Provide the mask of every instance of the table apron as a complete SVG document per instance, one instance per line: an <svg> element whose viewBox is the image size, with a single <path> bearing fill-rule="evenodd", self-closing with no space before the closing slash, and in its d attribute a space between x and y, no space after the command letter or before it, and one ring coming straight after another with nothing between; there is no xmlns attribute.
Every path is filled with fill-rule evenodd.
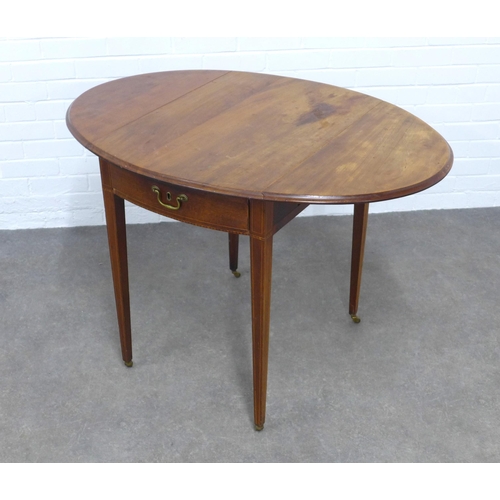
<svg viewBox="0 0 500 500"><path fill-rule="evenodd" d="M249 234L249 203L248 199L197 190L153 179L116 166L108 162L102 162L105 166L106 172L102 172L103 189L109 190L120 197L136 205L164 216L192 224L213 229L241 234Z"/></svg>

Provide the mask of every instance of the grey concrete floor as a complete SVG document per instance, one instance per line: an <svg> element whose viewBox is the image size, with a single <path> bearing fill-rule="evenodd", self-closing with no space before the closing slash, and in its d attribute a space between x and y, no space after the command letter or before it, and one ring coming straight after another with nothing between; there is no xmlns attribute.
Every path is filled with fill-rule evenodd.
<svg viewBox="0 0 500 500"><path fill-rule="evenodd" d="M128 226L134 365L130 370L121 362L105 227L93 227L0 232L0 462L500 462L500 351L498 290L500 283L500 208L370 215L360 305L361 324L354 324L347 315L352 217L297 218L275 235L267 416L265 430L259 433L252 428L251 328L248 238L241 237L240 262L241 278L237 279L228 271L226 234L178 223Z"/></svg>

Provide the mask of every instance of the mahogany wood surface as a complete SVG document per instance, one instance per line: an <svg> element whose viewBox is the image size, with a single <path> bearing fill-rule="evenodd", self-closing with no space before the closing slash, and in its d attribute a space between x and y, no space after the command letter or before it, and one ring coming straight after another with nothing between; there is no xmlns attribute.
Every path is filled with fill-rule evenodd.
<svg viewBox="0 0 500 500"><path fill-rule="evenodd" d="M113 280L122 354L123 359L126 365L131 366L132 362L132 351L130 305L129 292L125 215L124 200L113 192L108 169L108 161L101 159L100 162L102 183L110 254Z"/></svg>
<svg viewBox="0 0 500 500"><path fill-rule="evenodd" d="M257 431L263 429L265 418L268 364L270 313L272 270L272 258L274 207L274 203L267 201L251 200L250 223L252 233L260 236L261 238L250 238L251 267L252 324L253 377L254 383L254 420Z"/></svg>
<svg viewBox="0 0 500 500"><path fill-rule="evenodd" d="M239 243L239 235L232 233L228 233L229 253L229 265L230 269L233 273L237 272L238 265Z"/></svg>
<svg viewBox="0 0 500 500"><path fill-rule="evenodd" d="M312 203L335 204L354 203L354 213L349 312L356 323L369 203L408 195L426 189L441 180L451 168L453 155L446 141L432 128L408 112L375 98L338 87L291 78L241 72L192 70L146 74L117 80L92 88L74 101L67 112L67 124L76 139L99 157L122 355L127 366L132 366L132 352L124 200L177 220L227 232L229 236L229 267L237 277L239 234L250 236L254 405L255 429L262 430L265 421L271 296L273 235Z"/></svg>
<svg viewBox="0 0 500 500"><path fill-rule="evenodd" d="M319 83L277 76L239 72L203 71L176 71L141 75L117 80L96 87L84 93L69 108L67 116L68 127L76 138L91 151L117 165L151 178L217 193L279 201L293 201L307 203L356 203L391 199L420 191L440 181L451 168L453 155L446 141L432 128L408 112L378 99L349 90Z"/></svg>
<svg viewBox="0 0 500 500"><path fill-rule="evenodd" d="M351 279L350 290L349 313L357 323L360 319L356 316L358 309L362 269L368 217L369 203L360 203L354 205L353 230L352 254L351 261Z"/></svg>

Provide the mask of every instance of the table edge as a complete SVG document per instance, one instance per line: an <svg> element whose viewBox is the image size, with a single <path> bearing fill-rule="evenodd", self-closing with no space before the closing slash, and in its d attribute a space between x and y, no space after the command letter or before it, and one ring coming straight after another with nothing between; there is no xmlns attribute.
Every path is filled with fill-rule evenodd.
<svg viewBox="0 0 500 500"><path fill-rule="evenodd" d="M83 137L73 125L70 118L73 101L66 112L66 124L73 137L88 150L100 157L120 167L135 173L160 181L222 195L251 199L281 202L316 204L330 204L334 205L341 204L368 203L391 200L415 194L431 187L443 179L449 172L453 164L454 154L449 144L436 130L432 130L441 137L448 147L449 157L441 169L432 176L418 183L393 190L376 193L368 193L357 195L331 195L327 196L313 195L296 195L265 192L256 192L248 190L237 190L229 188L217 187L177 177L173 177L150 171L145 168L139 167L121 159L117 158L98 147Z"/></svg>

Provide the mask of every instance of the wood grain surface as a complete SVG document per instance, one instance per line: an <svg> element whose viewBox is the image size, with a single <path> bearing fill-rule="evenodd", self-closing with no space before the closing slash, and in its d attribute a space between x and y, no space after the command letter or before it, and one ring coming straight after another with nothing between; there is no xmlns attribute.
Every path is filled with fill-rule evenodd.
<svg viewBox="0 0 500 500"><path fill-rule="evenodd" d="M363 203L397 198L426 189L441 180L452 167L453 155L448 144L435 130L413 115L393 105L363 94L330 85L277 76L239 72L192 70L146 74L121 79L100 85L82 94L68 109L67 123L71 132L86 148L116 165L157 180L211 192L254 199L303 203Z"/></svg>

